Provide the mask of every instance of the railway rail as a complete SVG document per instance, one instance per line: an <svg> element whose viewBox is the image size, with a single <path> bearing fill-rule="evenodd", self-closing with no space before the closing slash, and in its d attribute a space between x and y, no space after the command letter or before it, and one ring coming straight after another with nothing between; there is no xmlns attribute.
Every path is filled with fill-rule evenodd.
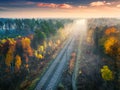
<svg viewBox="0 0 120 90"><path fill-rule="evenodd" d="M75 38L71 37L66 41L66 43L63 48L57 56L53 62L49 67L47 71L45 72L43 76L38 83L35 89L36 90L54 90L56 87L60 79L60 77L61 77L66 65L67 65L68 62L71 54L73 50L73 46L74 44Z"/></svg>

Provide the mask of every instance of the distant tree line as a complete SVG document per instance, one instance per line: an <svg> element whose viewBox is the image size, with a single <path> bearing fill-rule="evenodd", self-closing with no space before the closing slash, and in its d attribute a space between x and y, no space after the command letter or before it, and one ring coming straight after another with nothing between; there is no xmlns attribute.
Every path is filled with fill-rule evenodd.
<svg viewBox="0 0 120 90"><path fill-rule="evenodd" d="M56 29L57 30L59 29L57 28L64 27L64 24L73 20L65 19L33 19L35 18L31 19L5 19L1 18L0 21L0 35L3 35L5 36L3 37L0 36L0 38L13 37L15 37L19 35L23 36L27 36L25 35L36 32L37 34L37 32L39 33L44 32L44 33L48 38L52 33L52 35L56 33Z"/></svg>

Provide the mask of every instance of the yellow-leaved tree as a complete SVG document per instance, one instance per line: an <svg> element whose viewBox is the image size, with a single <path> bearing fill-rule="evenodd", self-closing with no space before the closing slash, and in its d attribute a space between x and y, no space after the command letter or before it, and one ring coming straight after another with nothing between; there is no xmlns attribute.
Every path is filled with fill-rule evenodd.
<svg viewBox="0 0 120 90"><path fill-rule="evenodd" d="M22 61L21 62L21 57L18 55L16 55L15 60L15 68L17 72L20 68Z"/></svg>
<svg viewBox="0 0 120 90"><path fill-rule="evenodd" d="M9 68L11 65L11 63L13 59L13 55L10 51L6 54L5 63Z"/></svg>
<svg viewBox="0 0 120 90"><path fill-rule="evenodd" d="M35 57L39 59L43 59L44 57L42 54L38 53L38 51L36 49L34 52Z"/></svg>
<svg viewBox="0 0 120 90"><path fill-rule="evenodd" d="M14 58L14 54L16 42L14 39L9 39L11 38L8 39L9 43L9 48L7 54L6 53L5 64L9 67L10 67L12 62Z"/></svg>
<svg viewBox="0 0 120 90"><path fill-rule="evenodd" d="M103 79L109 81L109 80L113 80L114 79L113 72L109 69L110 68L106 65L102 67L101 71L101 75Z"/></svg>

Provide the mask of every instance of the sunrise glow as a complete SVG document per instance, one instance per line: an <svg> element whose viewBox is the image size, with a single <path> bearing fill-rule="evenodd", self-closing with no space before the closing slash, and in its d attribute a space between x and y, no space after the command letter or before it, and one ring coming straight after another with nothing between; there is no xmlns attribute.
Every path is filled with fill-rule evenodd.
<svg viewBox="0 0 120 90"><path fill-rule="evenodd" d="M36 1L32 0L24 1L25 0L18 1L12 0L9 0L5 1L0 1L0 17L5 18L79 18L77 17L84 18L88 18L95 17L93 18L102 17L119 17L120 13L120 1L118 0L110 0L100 1L92 0L88 0L88 2L76 1L72 2L74 1L70 0L70 2L66 2L62 0L61 3L59 0L59 2L54 0L50 0L50 3L49 1L45 1L39 0L41 1L35 0Z"/></svg>

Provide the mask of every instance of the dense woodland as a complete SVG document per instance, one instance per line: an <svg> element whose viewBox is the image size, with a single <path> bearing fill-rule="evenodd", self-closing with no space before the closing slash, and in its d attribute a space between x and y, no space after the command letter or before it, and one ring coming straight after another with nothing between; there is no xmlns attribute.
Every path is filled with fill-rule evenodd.
<svg viewBox="0 0 120 90"><path fill-rule="evenodd" d="M98 52L102 53L102 54L105 58L102 59L105 63L107 65L103 66L103 69L101 69L102 76L104 80L109 81L113 81L113 82L115 86L114 85L114 90L119 90L120 80L120 30L119 30L120 28L116 27L118 26L111 26L107 27L108 26L104 27L96 27L95 32L95 37L94 35L95 43L97 51Z"/></svg>
<svg viewBox="0 0 120 90"><path fill-rule="evenodd" d="M58 19L34 19L0 19L0 90L13 90L18 89L18 88L22 90L28 87L32 82L33 81L28 79L34 79L37 74L39 75L40 70L43 70L43 68L54 56L54 54L58 49L67 37L69 33L64 30L63 29L65 24L66 24L73 21L72 20Z"/></svg>
<svg viewBox="0 0 120 90"><path fill-rule="evenodd" d="M5 19L1 18L0 21L0 90L24 90L26 89L33 90L36 83L40 78L41 74L43 73L45 68L47 68L49 64L55 57L59 51L61 49L64 42L69 36L70 32L66 30L63 29L66 24L73 22L73 20L69 19ZM95 73L91 72L92 77L94 77L93 80L89 76L82 77L82 72L84 74L85 67L79 71L78 78L77 77L78 86L76 87L80 87L83 90L93 90L93 88L96 88L96 90L119 90L120 88L120 34L120 20L118 19L106 18L107 19L101 18L103 19L88 19L88 27L87 36L82 44L82 57L86 55L86 62L84 59L80 58L81 62L85 63L87 62L89 63L88 67L91 63L91 69L87 72L86 70L86 73L90 72L90 70L96 70ZM69 65L70 71L68 74L72 75L71 74L73 70L76 59L71 58ZM88 62L89 60L90 59L95 59L94 62ZM75 55L73 54L74 57L78 54L76 52ZM92 64L96 64L96 66L92 66ZM96 62L100 64L97 66ZM87 79L87 81L85 77L89 77ZM32 84L32 88L30 87Z"/></svg>
<svg viewBox="0 0 120 90"><path fill-rule="evenodd" d="M100 66L97 67L99 67L98 76L99 74L102 78L102 83L105 84L100 86L103 87L99 90L118 90L120 89L119 85L120 87L120 20L118 19L109 19L111 18L106 19L102 18L104 19L92 19L88 20L89 27L88 34L91 38L90 37L88 41L91 42L88 44L91 44L93 48L93 53L92 51L93 55L94 55L99 58L98 61ZM99 78L95 78L99 81L101 80Z"/></svg>

